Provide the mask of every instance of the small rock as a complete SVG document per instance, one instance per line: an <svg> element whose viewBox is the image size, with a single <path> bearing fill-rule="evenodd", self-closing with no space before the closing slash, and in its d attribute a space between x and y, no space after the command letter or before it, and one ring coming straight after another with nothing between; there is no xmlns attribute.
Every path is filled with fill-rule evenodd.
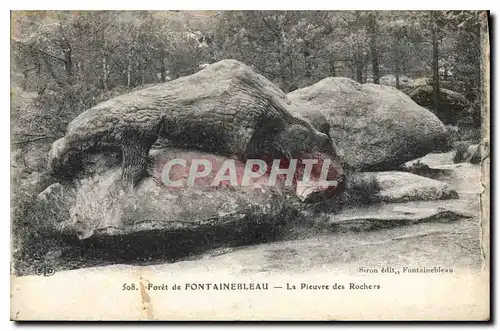
<svg viewBox="0 0 500 331"><path fill-rule="evenodd" d="M449 184L436 180L404 172L392 171L390 172L383 172L373 173L369 172L360 174L361 177L370 178L375 177L380 189L377 195L381 202L402 202L420 200L435 200L458 199L458 193L451 188Z"/></svg>

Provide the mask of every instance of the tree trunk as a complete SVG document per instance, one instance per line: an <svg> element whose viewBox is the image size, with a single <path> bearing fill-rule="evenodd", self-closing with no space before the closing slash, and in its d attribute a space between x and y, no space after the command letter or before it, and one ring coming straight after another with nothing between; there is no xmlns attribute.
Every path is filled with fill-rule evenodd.
<svg viewBox="0 0 500 331"><path fill-rule="evenodd" d="M108 87L107 84L108 76L108 72L106 56L103 53L102 58L102 74L103 90L106 91L107 91Z"/></svg>
<svg viewBox="0 0 500 331"><path fill-rule="evenodd" d="M140 67L140 85L144 85L145 83L145 70L144 65L141 64ZM148 63L148 59L145 59L145 63Z"/></svg>
<svg viewBox="0 0 500 331"><path fill-rule="evenodd" d="M166 82L166 73L165 58L165 54L163 50L161 50L160 53L160 70L161 82Z"/></svg>
<svg viewBox="0 0 500 331"><path fill-rule="evenodd" d="M377 29L375 13L370 13L370 18L368 28L370 36L370 48L371 60L373 80L373 83L379 84L380 76L378 57L376 35Z"/></svg>
<svg viewBox="0 0 500 331"><path fill-rule="evenodd" d="M287 65L285 59L285 34L284 27L282 24L280 27L281 34L280 32L279 41L279 59L280 73L284 92L288 93L289 91L288 81L286 73L286 67Z"/></svg>
<svg viewBox="0 0 500 331"><path fill-rule="evenodd" d="M356 81L360 83L362 83L362 67L360 68L359 64L356 68Z"/></svg>
<svg viewBox="0 0 500 331"><path fill-rule="evenodd" d="M304 63L305 72L304 76L308 78L309 78L312 76L310 63L310 56L311 54L307 45L304 45L302 52L303 53Z"/></svg>
<svg viewBox="0 0 500 331"><path fill-rule="evenodd" d="M29 80L29 73L27 69L24 69L23 72L22 89L24 92L27 88L27 84Z"/></svg>
<svg viewBox="0 0 500 331"><path fill-rule="evenodd" d="M39 77L41 74L41 68L42 66L40 60L39 62L39 57L36 57L36 62L35 64L36 68L36 72Z"/></svg>
<svg viewBox="0 0 500 331"><path fill-rule="evenodd" d="M129 60L127 67L127 88L130 89L131 85L131 69L132 71L131 61Z"/></svg>
<svg viewBox="0 0 500 331"><path fill-rule="evenodd" d="M64 67L65 65L65 70L68 76L68 79L71 81L73 77L73 69L72 54L72 50L69 46L65 49L64 50L64 56L65 60Z"/></svg>
<svg viewBox="0 0 500 331"><path fill-rule="evenodd" d="M65 83L62 82L58 77L54 70L50 61L48 60L46 55L42 55L42 58L44 62L47 69L47 70L54 80L60 87L65 88Z"/></svg>
<svg viewBox="0 0 500 331"><path fill-rule="evenodd" d="M360 58L359 54L356 56L355 63L356 81L360 83L362 83L363 64L362 60Z"/></svg>
<svg viewBox="0 0 500 331"><path fill-rule="evenodd" d="M396 85L396 89L400 90L400 71L401 73L400 66L400 61L398 58L396 61L395 71Z"/></svg>
<svg viewBox="0 0 500 331"><path fill-rule="evenodd" d="M364 68L363 83L366 83L368 78L368 62L367 59L364 63Z"/></svg>
<svg viewBox="0 0 500 331"><path fill-rule="evenodd" d="M438 29L436 21L435 23L435 18L433 15L432 30L432 61L433 83L433 99L434 109L436 113L440 113L441 109L440 91L439 76L439 66L438 62L439 60L438 37Z"/></svg>
<svg viewBox="0 0 500 331"><path fill-rule="evenodd" d="M332 77L336 77L336 66L335 68L336 63L334 58L332 57L330 60L330 69L331 75Z"/></svg>
<svg viewBox="0 0 500 331"><path fill-rule="evenodd" d="M295 74L293 64L293 58L291 55L289 58L289 64L290 78L290 82L291 82L289 86L290 91L297 89L297 86L295 84Z"/></svg>
<svg viewBox="0 0 500 331"><path fill-rule="evenodd" d="M141 71L140 64L137 58L136 57L135 62L133 85L134 87L140 85L141 75Z"/></svg>
<svg viewBox="0 0 500 331"><path fill-rule="evenodd" d="M400 46L399 37L396 38L395 53L395 71L396 85L396 89L400 89L400 82L401 66L400 51Z"/></svg>
<svg viewBox="0 0 500 331"><path fill-rule="evenodd" d="M130 89L131 87L132 69L132 49L129 49L127 56L127 89Z"/></svg>

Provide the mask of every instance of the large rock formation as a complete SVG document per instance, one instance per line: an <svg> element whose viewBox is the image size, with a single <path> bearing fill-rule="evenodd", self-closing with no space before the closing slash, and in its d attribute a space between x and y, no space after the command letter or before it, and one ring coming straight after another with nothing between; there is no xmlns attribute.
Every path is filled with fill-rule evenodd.
<svg viewBox="0 0 500 331"><path fill-rule="evenodd" d="M269 233L274 225L284 219L280 216L284 199L283 188L278 185L265 185L269 175L251 178L247 186L242 185L242 175L246 166L240 162L235 163L234 179L239 183L234 187L227 179L221 178L218 172L227 159L216 155L172 149L153 150L148 165L148 175L134 190L131 185L121 186L120 164L103 166L102 156L95 157L96 162L92 167L92 172L72 185L55 183L39 194L38 203L43 204L48 228L55 232L84 239L93 238L105 243L112 237L137 236L140 232L143 239L149 236L173 236L180 234L174 241L178 243L183 240L183 233L198 233L209 236L218 231L229 232L233 231L232 238L252 227L251 233L265 226ZM206 160L213 164L212 171L203 176L196 177L193 183L186 183L193 160ZM186 167L176 165L167 170L167 161L176 159L187 160ZM201 247L205 243L190 243L194 247ZM109 159L103 162L109 163Z"/></svg>
<svg viewBox="0 0 500 331"><path fill-rule="evenodd" d="M458 120L470 109L470 103L464 95L460 93L444 88L439 88L441 101L440 108L436 110L434 106L433 87L430 85L419 85L410 92L408 94L412 100L421 106L432 110L445 124L456 124Z"/></svg>
<svg viewBox="0 0 500 331"><path fill-rule="evenodd" d="M299 116L306 119L314 117L314 122L319 123L318 117L323 116L325 121L329 124L331 137L337 144L349 164L360 170L375 171L396 169L401 163L423 156L432 151L448 147L448 134L443 123L432 113L418 105L402 92L390 87L372 84L360 84L350 79L337 77L324 79L314 85L291 92L288 96L294 105L294 112Z"/></svg>
<svg viewBox="0 0 500 331"><path fill-rule="evenodd" d="M167 139L175 146L243 160L256 158L267 160L285 157L289 159L312 158L323 160L329 159L335 169L330 179L341 181L343 177L342 168L328 136L316 130L306 121L293 117L289 112L290 106L285 94L279 88L244 64L234 60L224 60L208 66L195 74L120 96L99 104L81 114L69 124L66 135L54 143L49 154L49 168L53 174L74 177L81 169L82 162L89 154L120 150L123 161L122 173L124 178L135 184L139 182L146 168L148 152L159 137Z"/></svg>
<svg viewBox="0 0 500 331"><path fill-rule="evenodd" d="M154 233L158 231L171 234L183 229L189 231L213 232L222 227L233 230L237 233L248 227L268 227L268 233L273 225L287 220L283 213L283 203L287 197L295 193L298 197L294 201L309 201L312 192L322 191L324 184L312 174L309 181L298 184L303 178L303 168L297 167L293 177L277 173L271 164L267 165L267 170L227 158L211 154L172 148L152 150L148 159L147 176L135 187L123 184L120 171L120 158L116 155L96 155L85 165L87 175L71 183L52 184L37 197L45 214L47 226L57 232L83 239L92 237L121 236L142 232ZM280 168L288 168L287 163L281 163Z"/></svg>
<svg viewBox="0 0 500 331"><path fill-rule="evenodd" d="M397 83L396 82L397 80L395 75L389 74L381 77L380 78L380 85L383 85L396 88ZM413 80L407 76L403 75L399 77L399 81L400 89L405 90L412 87L413 83Z"/></svg>

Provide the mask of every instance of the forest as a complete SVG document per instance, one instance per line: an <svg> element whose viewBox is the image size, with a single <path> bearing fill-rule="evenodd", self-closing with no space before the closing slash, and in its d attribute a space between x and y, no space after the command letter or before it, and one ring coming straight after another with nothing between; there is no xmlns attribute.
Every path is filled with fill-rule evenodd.
<svg viewBox="0 0 500 331"><path fill-rule="evenodd" d="M102 187L109 177L96 184L83 180L64 192L61 205L56 198L64 186L59 183L45 185L49 150L55 141L65 136L68 124L78 115L103 101L156 84L167 82L199 72L211 72L226 59L236 59L256 77L262 77L266 88L275 84L281 89L280 93L305 111L320 109L318 98L324 103L324 109L338 117L324 133L341 146L346 168L367 171L350 174L343 202L320 205L338 209L380 202L401 202L400 197L382 196L383 187L405 186L414 179L423 184L405 200L434 200L437 207L446 199L456 199L460 196L451 187L473 185L453 182L453 186L423 177L437 178L444 173L420 162L405 165L407 161L433 154L439 158L449 157L447 167L458 168L456 178L467 179L479 177L481 116L482 94L482 43L485 39L485 21L478 11L25 11L11 13L11 208L14 240L13 253L19 270L30 274L33 262L55 260L66 253L64 268L102 263L100 259L81 257L78 252L87 248L86 244L61 245L59 232L50 227L53 220L71 221L70 213L108 220L102 212L89 212L86 204L106 208L105 198L94 197L94 191L108 193ZM291 201L284 212L273 208L273 215L264 210L255 217L287 222L294 208L312 208ZM258 207L276 199L251 201L252 195L230 196L235 201L249 201ZM169 209L179 206L167 203L154 209L173 217ZM197 94L200 84L185 84L187 93ZM204 86L217 86L214 76L206 74ZM157 201L138 194L141 207ZM469 162L469 154L475 155L471 167L451 164ZM217 204L207 197L207 204L195 204L217 209ZM307 94L299 92L319 83L313 90L322 92ZM170 253L170 240L158 239ZM146 236L145 243L157 243ZM106 255L109 261L116 261L112 255ZM190 211L191 207L182 204L183 209ZM349 88L336 88L345 83Z"/></svg>
<svg viewBox="0 0 500 331"><path fill-rule="evenodd" d="M348 77L358 82L390 85L410 95L418 103L436 113L444 123L470 128L480 126L480 59L479 12L467 11L148 11L87 11L81 12L32 11L12 13L12 130L13 138L22 141L53 139L63 134L68 122L81 112L110 97L151 84L168 81L197 72L206 65L227 58L242 61L275 83L286 93L312 84L328 76Z"/></svg>

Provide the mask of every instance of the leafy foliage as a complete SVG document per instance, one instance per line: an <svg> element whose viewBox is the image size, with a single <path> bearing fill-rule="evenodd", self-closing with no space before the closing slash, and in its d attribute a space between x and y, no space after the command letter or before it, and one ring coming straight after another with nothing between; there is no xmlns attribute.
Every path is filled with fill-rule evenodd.
<svg viewBox="0 0 500 331"><path fill-rule="evenodd" d="M12 71L13 83L23 92L37 94L32 109L35 116L21 117L29 120L19 125L31 133L61 135L68 121L79 113L106 98L142 85L166 81L194 73L205 64L227 58L234 58L245 62L277 84L286 92L312 84L328 76L346 76L361 82L378 81L381 75L394 74L399 88L399 76L406 75L410 77L431 76L432 52L432 31L436 30L439 47L439 71L446 80L451 78L462 83L463 91L472 103L479 97L480 76L478 59L480 54L478 13L467 11L420 12L306 11L166 11L162 12L142 11L81 11L77 12L49 11L13 12L12 50L13 60Z"/></svg>

